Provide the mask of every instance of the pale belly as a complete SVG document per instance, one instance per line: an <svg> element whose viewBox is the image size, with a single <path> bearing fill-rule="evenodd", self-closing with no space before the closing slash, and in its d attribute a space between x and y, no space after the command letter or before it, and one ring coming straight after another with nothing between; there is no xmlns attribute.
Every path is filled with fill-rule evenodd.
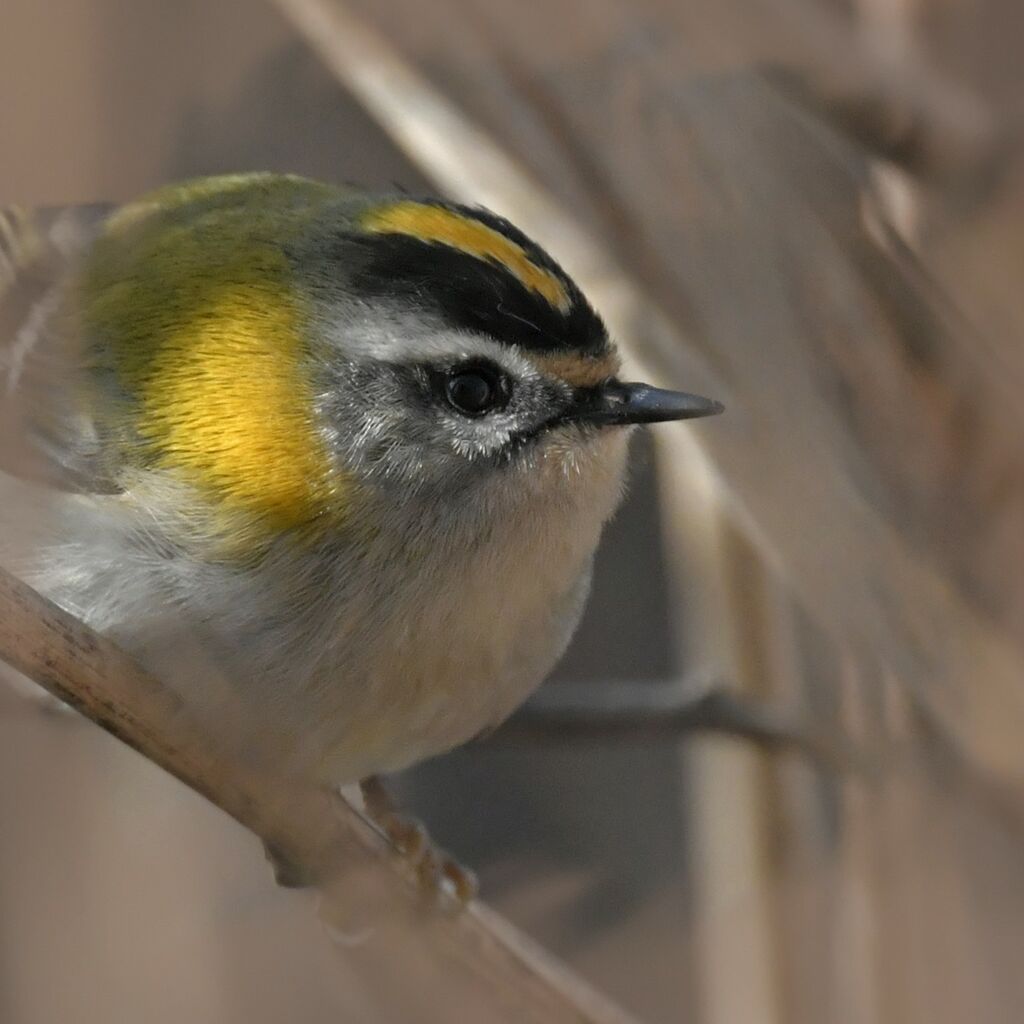
<svg viewBox="0 0 1024 1024"><path fill-rule="evenodd" d="M590 558L582 570L550 592L533 591L518 606L508 601L460 601L448 618L448 628L440 629L431 615L366 667L361 694L357 694L341 683L324 704L344 703L326 716L335 725L316 732L324 751L316 773L332 781L353 780L375 772L396 771L425 758L446 751L501 723L540 685L564 651L578 623L590 588Z"/></svg>
<svg viewBox="0 0 1024 1024"><path fill-rule="evenodd" d="M447 574L425 570L421 576L348 580L347 595L329 586L298 615L281 596L280 580L246 578L236 573L208 572L167 559L136 559L136 552L113 544L101 561L91 549L84 564L73 548L56 549L40 572L27 574L31 583L117 641L184 698L206 730L251 755L289 759L288 769L332 783L354 781L372 773L394 771L457 746L502 721L540 684L564 650L580 618L588 591L595 534L557 545L559 557L520 552L498 571L488 561L477 571L464 566Z"/></svg>

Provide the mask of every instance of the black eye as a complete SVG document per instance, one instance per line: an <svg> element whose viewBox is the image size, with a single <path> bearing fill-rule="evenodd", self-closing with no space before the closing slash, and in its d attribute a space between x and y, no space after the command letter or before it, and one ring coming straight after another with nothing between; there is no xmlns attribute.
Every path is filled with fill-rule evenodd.
<svg viewBox="0 0 1024 1024"><path fill-rule="evenodd" d="M453 370L449 373L445 382L445 396L448 402L454 409L467 416L479 416L504 407L509 400L510 388L507 378L494 368L483 365L474 365Z"/></svg>

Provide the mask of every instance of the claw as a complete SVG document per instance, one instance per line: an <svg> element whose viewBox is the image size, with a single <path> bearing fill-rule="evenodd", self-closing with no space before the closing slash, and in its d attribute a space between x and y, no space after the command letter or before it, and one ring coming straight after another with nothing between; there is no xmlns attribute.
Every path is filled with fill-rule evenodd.
<svg viewBox="0 0 1024 1024"><path fill-rule="evenodd" d="M414 874L418 885L424 896L435 900L443 893L449 893L461 906L470 903L478 891L478 882L474 872L458 863L434 843L422 823L399 812L394 802L378 777L372 776L360 782L366 812L394 846L401 858Z"/></svg>
<svg viewBox="0 0 1024 1024"><path fill-rule="evenodd" d="M442 873L444 878L450 886L458 902L464 905L469 903L477 896L479 889L479 882L475 872L469 868L452 859L445 859L442 864Z"/></svg>

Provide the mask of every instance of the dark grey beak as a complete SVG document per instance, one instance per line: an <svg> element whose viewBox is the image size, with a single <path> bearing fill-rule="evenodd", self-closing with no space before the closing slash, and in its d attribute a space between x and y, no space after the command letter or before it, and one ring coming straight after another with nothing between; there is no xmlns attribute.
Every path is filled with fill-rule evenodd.
<svg viewBox="0 0 1024 1024"><path fill-rule="evenodd" d="M612 381L583 395L570 415L573 420L601 425L617 425L640 424L705 417L719 414L725 409L720 402L688 393L659 389L643 383Z"/></svg>

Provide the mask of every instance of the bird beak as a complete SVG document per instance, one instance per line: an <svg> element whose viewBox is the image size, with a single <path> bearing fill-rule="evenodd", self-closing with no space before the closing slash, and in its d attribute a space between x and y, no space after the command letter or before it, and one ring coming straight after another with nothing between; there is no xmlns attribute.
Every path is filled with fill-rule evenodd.
<svg viewBox="0 0 1024 1024"><path fill-rule="evenodd" d="M569 418L577 422L584 422L602 426L640 424L705 417L719 414L725 409L720 402L692 394L661 389L643 383L612 381L581 395Z"/></svg>

